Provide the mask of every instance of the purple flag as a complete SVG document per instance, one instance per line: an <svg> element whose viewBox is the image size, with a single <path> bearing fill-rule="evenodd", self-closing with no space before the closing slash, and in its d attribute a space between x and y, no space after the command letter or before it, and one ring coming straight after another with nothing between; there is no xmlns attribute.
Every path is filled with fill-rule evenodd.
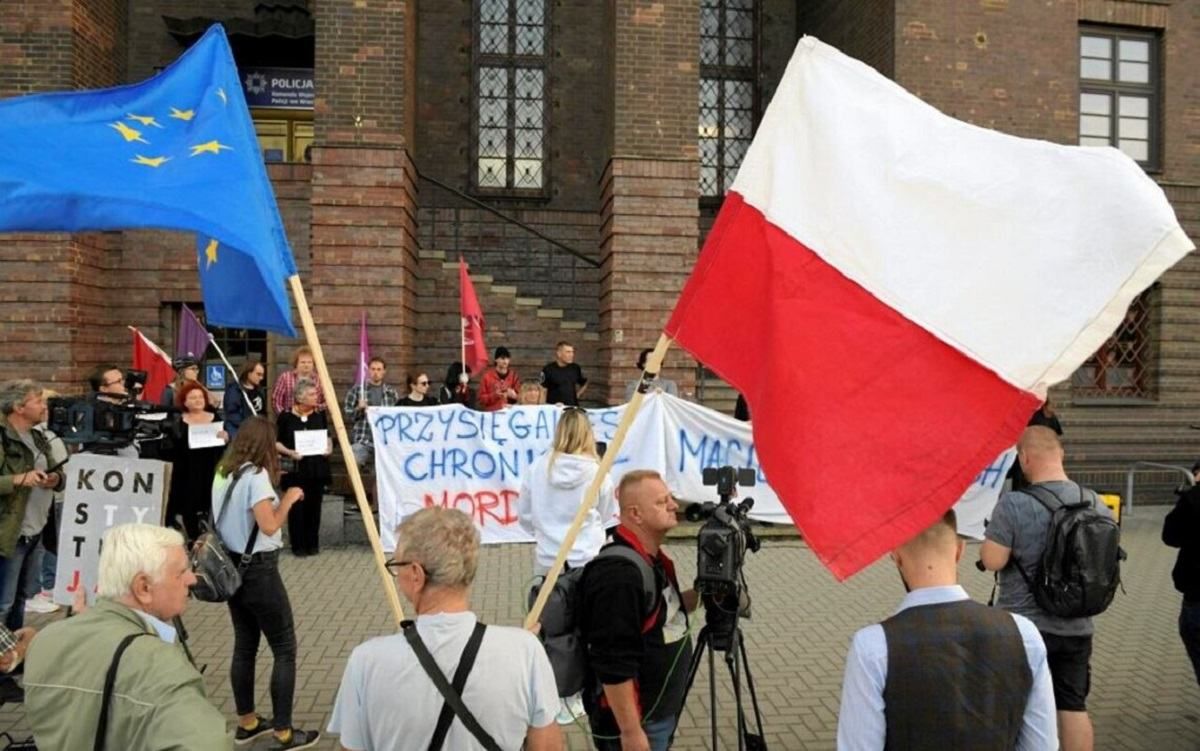
<svg viewBox="0 0 1200 751"><path fill-rule="evenodd" d="M368 365L371 358L367 333L366 314L364 310L361 315L360 326L360 335L358 359L354 384L360 386L365 386L369 379L368 373L369 369Z"/></svg>
<svg viewBox="0 0 1200 751"><path fill-rule="evenodd" d="M209 336L207 331L194 313L184 304L182 308L179 329L176 341L176 350L175 354L177 358L186 356L191 357L199 361L203 361L209 342Z"/></svg>

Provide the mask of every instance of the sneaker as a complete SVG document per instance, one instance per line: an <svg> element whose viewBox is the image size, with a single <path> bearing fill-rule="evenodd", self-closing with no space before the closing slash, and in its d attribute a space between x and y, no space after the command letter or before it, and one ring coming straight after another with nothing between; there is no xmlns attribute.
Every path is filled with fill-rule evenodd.
<svg viewBox="0 0 1200 751"><path fill-rule="evenodd" d="M272 731L271 722L264 717L256 715L256 724L254 728L248 730L244 728L239 724L235 732L235 742L238 746L250 743L259 737Z"/></svg>
<svg viewBox="0 0 1200 751"><path fill-rule="evenodd" d="M32 613L45 614L56 612L60 609L59 605L53 602L51 593L44 591L25 601L25 610Z"/></svg>
<svg viewBox="0 0 1200 751"><path fill-rule="evenodd" d="M286 742L281 741L276 737L273 744L269 747L269 751L286 751L311 748L315 746L319 741L321 737L319 731L307 731L293 728L291 738Z"/></svg>

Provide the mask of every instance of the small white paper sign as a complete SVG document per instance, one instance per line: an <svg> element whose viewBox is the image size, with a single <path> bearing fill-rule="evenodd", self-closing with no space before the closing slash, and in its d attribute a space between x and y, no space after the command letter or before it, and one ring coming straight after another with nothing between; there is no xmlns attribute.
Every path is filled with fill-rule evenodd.
<svg viewBox="0 0 1200 751"><path fill-rule="evenodd" d="M189 425L189 448L196 449L225 446L225 440L217 435L223 430L223 422L215 421L213 423Z"/></svg>
<svg viewBox="0 0 1200 751"><path fill-rule="evenodd" d="M303 456L317 456L324 455L328 447L328 433L323 430L304 430L294 432L295 444L295 450Z"/></svg>

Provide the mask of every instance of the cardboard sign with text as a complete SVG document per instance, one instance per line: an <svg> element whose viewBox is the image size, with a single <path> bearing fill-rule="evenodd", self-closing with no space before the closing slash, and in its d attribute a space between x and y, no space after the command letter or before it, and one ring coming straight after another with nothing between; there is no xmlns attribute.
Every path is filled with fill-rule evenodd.
<svg viewBox="0 0 1200 751"><path fill-rule="evenodd" d="M89 604L94 601L102 536L114 525L130 523L162 524L169 481L170 464L165 462L81 453L73 456L66 466L66 485L59 541L54 602L70 605L79 587L84 587Z"/></svg>

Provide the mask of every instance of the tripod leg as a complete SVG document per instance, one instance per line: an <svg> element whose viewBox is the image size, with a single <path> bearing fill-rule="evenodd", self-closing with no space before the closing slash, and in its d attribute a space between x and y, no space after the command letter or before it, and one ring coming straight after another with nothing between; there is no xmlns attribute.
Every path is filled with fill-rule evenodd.
<svg viewBox="0 0 1200 751"><path fill-rule="evenodd" d="M718 729L717 712L716 679L717 675L715 669L715 650L710 648L708 652L709 671L710 681L710 720L713 751L718 750Z"/></svg>
<svg viewBox="0 0 1200 751"><path fill-rule="evenodd" d="M745 751L746 739L746 727L744 707L742 701L739 668L737 657L741 635L739 629L735 629L731 637L730 648L725 654L725 661L730 674L732 689L735 700L738 747L739 751Z"/></svg>
<svg viewBox="0 0 1200 751"><path fill-rule="evenodd" d="M710 647L709 642L707 627L701 629L690 662L686 684L681 703L681 707L686 705L686 701L692 687L695 677L700 666L703 655L706 648Z"/></svg>
<svg viewBox="0 0 1200 751"><path fill-rule="evenodd" d="M744 641L739 633L738 646L741 660L744 667L759 738L764 738L763 723L755 687ZM763 746L765 749L765 741Z"/></svg>

